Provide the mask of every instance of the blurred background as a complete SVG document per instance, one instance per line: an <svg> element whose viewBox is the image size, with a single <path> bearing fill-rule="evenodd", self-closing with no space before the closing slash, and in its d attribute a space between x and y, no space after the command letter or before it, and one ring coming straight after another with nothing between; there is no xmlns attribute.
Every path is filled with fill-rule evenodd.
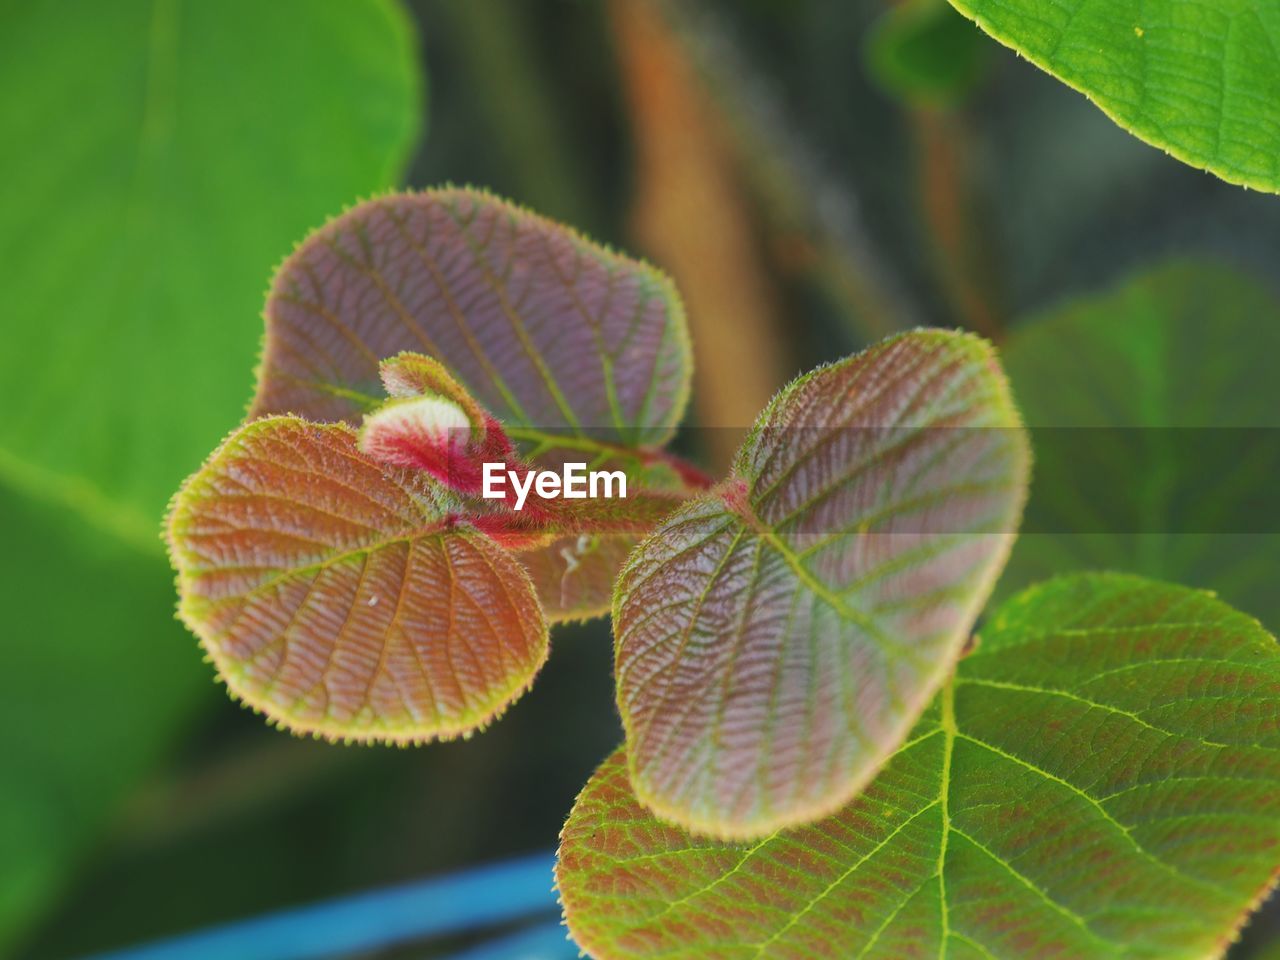
<svg viewBox="0 0 1280 960"><path fill-rule="evenodd" d="M230 701L173 613L176 596L158 532L168 496L241 417L251 391L270 271L308 231L361 197L399 186L480 184L669 270L686 298L697 361L692 424L742 429L789 377L896 331L923 324L970 328L999 342L1032 425L1149 428L1277 427L1280 387L1268 373L1280 351L1280 199L1230 186L1133 139L1078 95L980 34L939 0L223 0L69 0L53 5L0 0L0 393L0 605L0 956L80 957L435 876L443 886L411 887L405 941L392 944L385 897L309 917L310 932L375 929L349 956L569 956L550 885L551 852L574 795L622 735L613 701L608 622L560 627L539 682L498 724L473 740L412 749L337 747L281 734ZM1280 625L1278 518L1232 512L1275 477L1258 462L1241 465L1229 497L1203 476L1185 477L1162 443L1115 442L1086 471L1096 489L1155 475L1140 529L1083 514L1067 453L1042 452L1029 526L1000 591L1070 565L1123 567L1215 589L1273 629ZM422 921L451 889L494 913L432 936ZM735 429L689 433L685 452L716 470L733 455ZM1266 956L1280 923L1269 911L1248 929L1239 957ZM505 952L477 953L501 938L554 927L555 936ZM152 956L249 956L231 940ZM530 856L487 881L459 871ZM291 957L288 923L260 956ZM1176 529L1162 518L1191 511L1200 519Z"/></svg>

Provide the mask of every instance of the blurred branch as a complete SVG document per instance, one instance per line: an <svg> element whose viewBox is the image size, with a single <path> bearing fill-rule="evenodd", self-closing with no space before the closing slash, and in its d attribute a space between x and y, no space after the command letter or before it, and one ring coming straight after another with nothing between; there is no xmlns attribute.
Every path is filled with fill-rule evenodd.
<svg viewBox="0 0 1280 960"><path fill-rule="evenodd" d="M746 429L788 377L793 365L780 335L778 300L722 126L687 58L656 6L647 0L614 0L609 7L634 136L637 161L633 228L643 247L673 275L686 303L696 356L694 396L700 426L725 429L707 431L710 460L720 471L727 467Z"/></svg>
<svg viewBox="0 0 1280 960"><path fill-rule="evenodd" d="M113 839L118 846L132 850L166 846L182 838L253 813L308 790L316 790L325 782L359 766L366 756L357 751L331 749L331 745L271 736L260 738L190 770L180 771L147 783L133 794L116 824Z"/></svg>
<svg viewBox="0 0 1280 960"><path fill-rule="evenodd" d="M857 195L828 172L826 161L793 124L779 94L744 53L729 28L703 0L655 0L669 28L699 72L726 123L737 158L750 185L762 202L771 233L778 238L776 253L779 266L816 284L838 303L856 332L869 341L919 324L920 312L893 271L880 255L864 224Z"/></svg>
<svg viewBox="0 0 1280 960"><path fill-rule="evenodd" d="M510 0L452 0L430 4L430 8L447 21L450 38L458 45L469 85L486 116L486 127L505 165L519 180L521 201L541 213L584 228L592 224L589 208L581 190L582 177L560 121L562 106L557 105L522 24L528 9Z"/></svg>
<svg viewBox="0 0 1280 960"><path fill-rule="evenodd" d="M934 262L945 291L962 324L992 340L1000 340L1006 325L1005 311L997 289L996 273L990 258L992 247L984 222L972 162L971 133L960 112L917 105L909 109L918 156L917 165L921 211L933 248Z"/></svg>
<svg viewBox="0 0 1280 960"><path fill-rule="evenodd" d="M864 37L863 50L867 74L904 109L915 152L914 177L919 213L931 251L934 271L957 319L967 327L997 340L1005 325L1005 310L991 256L994 246L975 155L973 126L964 107L990 75L991 48L973 26L944 0L895 0L872 24Z"/></svg>

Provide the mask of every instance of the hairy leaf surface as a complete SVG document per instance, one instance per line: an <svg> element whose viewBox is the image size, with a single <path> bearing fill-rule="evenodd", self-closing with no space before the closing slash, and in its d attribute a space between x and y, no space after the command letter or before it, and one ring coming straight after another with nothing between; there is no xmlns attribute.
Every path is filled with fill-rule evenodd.
<svg viewBox="0 0 1280 960"><path fill-rule="evenodd" d="M700 832L729 837L751 836L824 815L844 803L866 783L928 704L956 658L1007 554L1025 494L1028 466L1025 438L991 347L975 337L942 331L917 331L801 378L776 397L739 453L732 477L715 492L678 510L634 552L618 582L614 605L618 694L636 792L655 811Z"/></svg>
<svg viewBox="0 0 1280 960"><path fill-rule="evenodd" d="M1073 575L1034 588L1005 605L888 764L856 800L820 822L745 845L700 839L654 818L634 796L622 749L605 762L581 794L562 835L558 880L571 934L597 960L647 957L794 960L838 956L866 960L1024 960L1028 958L1201 958L1220 955L1250 908L1273 882L1280 859L1280 661L1275 641L1254 621L1204 593L1124 575Z"/></svg>
<svg viewBox="0 0 1280 960"><path fill-rule="evenodd" d="M608 612L608 598L612 595L616 574L638 542L638 537L617 533L595 533L561 537L547 547L521 553L520 558L527 570L545 610L556 611L557 620L586 619Z"/></svg>
<svg viewBox="0 0 1280 960"><path fill-rule="evenodd" d="M951 0L952 5L978 23L984 30L1087 97L1123 128L1187 163L1211 171L1229 182L1274 192L1280 191L1280 7L1266 0L1020 0Z"/></svg>
<svg viewBox="0 0 1280 960"><path fill-rule="evenodd" d="M1274 374L1275 357L1280 354L1280 302L1255 280L1230 268L1178 260L1133 278L1119 288L1066 305L1016 328L1002 352L1018 402L1031 429L1039 470L1028 508L1028 525L1035 531L1021 535L1000 588L1017 588L1069 569L1119 569L1214 590L1273 629L1280 624L1280 595L1275 588L1275 572L1280 563L1280 501L1275 492L1280 460L1280 386Z"/></svg>
<svg viewBox="0 0 1280 960"><path fill-rule="evenodd" d="M680 420L689 391L689 346L680 305L668 280L653 269L588 242L569 229L478 191L448 188L363 202L310 236L277 272L267 306L267 340L254 414L295 412L315 419L353 421L367 408L360 397L380 397L378 361L405 350L439 359L485 407L506 424L640 446L664 443Z"/></svg>
<svg viewBox="0 0 1280 960"><path fill-rule="evenodd" d="M545 462L614 460L638 472L653 449L667 442L684 413L692 363L683 310L671 283L656 270L590 242L569 229L477 190L449 188L382 198L359 205L311 235L279 269L268 300L266 345L253 414L293 412L313 419L354 422L381 399L378 362L406 350L438 359L507 429L527 457ZM609 552L587 554L572 571L558 546L530 559L531 567L579 582L567 608L550 602L547 612L555 617L606 609L609 593L591 590L594 583L609 583L616 570Z"/></svg>
<svg viewBox="0 0 1280 960"><path fill-rule="evenodd" d="M232 435L177 495L169 522L171 553L179 574L182 618L199 637L234 694L291 730L357 740L418 741L463 735L484 725L523 692L547 656L547 628L531 582L521 566L489 538L453 520L443 488L423 474L386 468L358 451L355 432L344 424L318 425L285 416L255 421Z"/></svg>

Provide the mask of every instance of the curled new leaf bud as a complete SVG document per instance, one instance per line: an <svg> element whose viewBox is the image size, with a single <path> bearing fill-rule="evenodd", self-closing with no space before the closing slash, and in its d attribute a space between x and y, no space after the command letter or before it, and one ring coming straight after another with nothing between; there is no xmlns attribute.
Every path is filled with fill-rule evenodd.
<svg viewBox="0 0 1280 960"><path fill-rule="evenodd" d="M267 334L251 416L294 413L313 421L341 421L357 428L368 409L369 387L381 377L392 396L403 398L433 393L469 407L448 385L455 384L502 425L493 434L486 420L484 438L498 448L504 435L519 443L528 459L553 470L567 460L583 460L623 470L647 487L706 486L704 478L661 452L684 415L693 367L684 310L670 280L652 267L602 247L566 227L477 189L445 188L377 198L351 209L308 237L279 268L266 307ZM632 545L630 537L618 536L568 565L562 552L578 535L576 528L551 544L524 551L522 558L553 620L599 615L608 610L615 573ZM522 469L510 456L486 457ZM532 507L520 513L528 526Z"/></svg>
<svg viewBox="0 0 1280 960"><path fill-rule="evenodd" d="M434 359L414 354L402 354L382 364L381 373L392 399L365 418L358 440L360 450L382 464L426 472L456 492L477 497L481 493L484 462L504 462L514 457L513 446L498 420L487 412Z"/></svg>
<svg viewBox="0 0 1280 960"><path fill-rule="evenodd" d="M426 469L433 473L440 462L447 463L453 453L463 454L471 443L472 423L466 414L456 403L439 396L421 396L412 398L392 400L365 418L359 437L359 445L362 452L384 463L409 468Z"/></svg>
<svg viewBox="0 0 1280 960"><path fill-rule="evenodd" d="M466 417L475 440L483 440L487 420L491 419L484 409L438 360L424 355L410 352L403 352L383 361L379 366L379 375L389 396L394 398L439 397L450 401L458 407Z"/></svg>
<svg viewBox="0 0 1280 960"><path fill-rule="evenodd" d="M480 495L484 462L509 457L512 447L499 423L482 411L478 438L474 421L458 403L440 396L428 395L390 401L366 418L359 434L358 445L362 452L383 464L426 472L452 490L467 495Z"/></svg>

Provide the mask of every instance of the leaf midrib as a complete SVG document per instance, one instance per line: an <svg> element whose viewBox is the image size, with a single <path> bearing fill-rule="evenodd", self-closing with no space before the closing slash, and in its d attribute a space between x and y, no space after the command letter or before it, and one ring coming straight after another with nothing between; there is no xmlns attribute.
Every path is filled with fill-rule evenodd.
<svg viewBox="0 0 1280 960"><path fill-rule="evenodd" d="M937 797L916 811L852 866L846 869L765 940L754 944L756 958L763 956L764 948L776 942L833 892L873 855L880 850L909 823L935 807L940 808L942 820L938 844L937 870L924 881L938 880L941 929L939 960L948 957L947 941L953 936L961 937L987 950L985 946L951 929L945 883L947 855L951 833L961 837L999 865L1022 885L1036 894L1046 905L1078 927L1102 948L1112 952L1117 945L1094 931L1087 920L1058 901L982 843L951 823L950 810L951 764L957 739L971 742L1033 773L1040 778L1060 784L1088 801L1093 808L1126 836L1143 859L1175 877L1180 884L1189 883L1216 897L1231 894L1152 855L1132 835L1130 829L1117 821L1101 805L1101 801L1072 784L961 729L955 715L954 697L956 684L988 685L977 678L953 677L942 689L939 696L941 715L940 726L903 744L890 758L896 757L940 732L944 735L943 758ZM864 957L905 904L920 892L918 888L896 907L857 956ZM733 870L739 871L755 852L780 835L779 830L750 848ZM686 903L706 890L680 898ZM1057 691L1031 689L1037 692L1054 695Z"/></svg>

